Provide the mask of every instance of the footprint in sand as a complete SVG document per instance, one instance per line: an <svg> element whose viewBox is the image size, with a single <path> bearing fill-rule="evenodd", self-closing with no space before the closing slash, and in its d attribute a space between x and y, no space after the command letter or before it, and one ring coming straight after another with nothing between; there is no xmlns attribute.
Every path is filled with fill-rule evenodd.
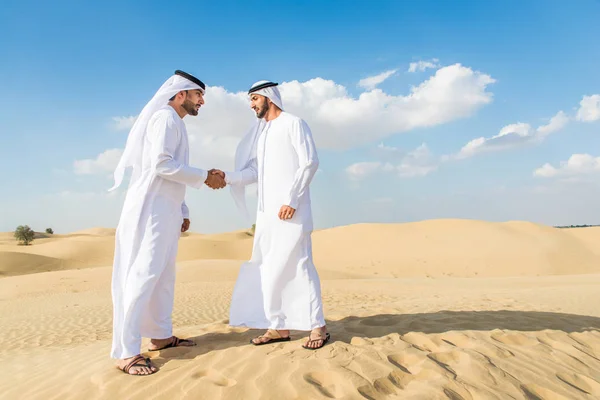
<svg viewBox="0 0 600 400"><path fill-rule="evenodd" d="M544 336L538 338L539 342L555 350L552 355L557 358L569 365L571 365L575 361L578 368L583 367L587 367L587 363L581 360L580 357L589 355L582 351L574 345L569 344L563 337L563 341L559 341L554 339L549 335L546 337L542 337Z"/></svg>
<svg viewBox="0 0 600 400"><path fill-rule="evenodd" d="M474 349L481 354L491 359L496 357L500 359L504 359L515 356L515 354L509 350L501 348L495 345L490 343L491 344L486 344L479 348Z"/></svg>
<svg viewBox="0 0 600 400"><path fill-rule="evenodd" d="M420 369L420 365L426 360L426 356L419 351L415 349L408 349L407 351L400 353L388 355L388 361L395 366L405 373L411 374L418 373Z"/></svg>
<svg viewBox="0 0 600 400"><path fill-rule="evenodd" d="M385 396L394 395L397 391L397 386L387 377L383 377L385 378L380 378L376 379L373 383L373 388L379 393Z"/></svg>
<svg viewBox="0 0 600 400"><path fill-rule="evenodd" d="M591 395L600 395L600 383L595 380L584 375L579 374L575 373L560 373L556 376L562 381L578 390Z"/></svg>
<svg viewBox="0 0 600 400"><path fill-rule="evenodd" d="M521 385L522 390L525 395L526 399L531 400L571 400L551 390L536 384L527 384L525 385Z"/></svg>
<svg viewBox="0 0 600 400"><path fill-rule="evenodd" d="M225 387L230 387L236 385L237 381L228 378L224 376L219 372L212 369L204 370L192 374L191 377L195 379L205 379L210 382L218 386Z"/></svg>
<svg viewBox="0 0 600 400"><path fill-rule="evenodd" d="M453 346L457 347L468 348L473 346L474 339L466 334L461 332L447 332L442 335L442 340L447 343Z"/></svg>
<svg viewBox="0 0 600 400"><path fill-rule="evenodd" d="M600 346L598 343L597 339L587 332L573 332L568 334L569 337L581 345L591 350L591 353L595 355L600 353Z"/></svg>
<svg viewBox="0 0 600 400"><path fill-rule="evenodd" d="M507 374L496 366L490 358L477 349L467 349L465 350L454 350L446 352L432 353L428 354L428 358L434 362L439 366L454 376L454 378L474 386L478 386L482 385L489 388L497 387L499 381L507 379ZM468 393L456 392L464 397L469 397Z"/></svg>
<svg viewBox="0 0 600 400"><path fill-rule="evenodd" d="M389 375L387 379L395 386L401 389L405 389L406 387L414 378L410 372L399 370L401 371L392 371Z"/></svg>
<svg viewBox="0 0 600 400"><path fill-rule="evenodd" d="M386 399L399 393L406 388L409 383L416 378L409 372L402 369L400 370L393 371L386 377L379 378L374 380L372 385L368 384L357 388L358 391L364 398L372 400Z"/></svg>
<svg viewBox="0 0 600 400"><path fill-rule="evenodd" d="M472 400L473 398L467 391L464 396L459 394L455 390L448 388L444 388L444 393L448 398L450 400Z"/></svg>
<svg viewBox="0 0 600 400"><path fill-rule="evenodd" d="M336 382L339 382L341 378L338 378L334 373L328 372L312 372L304 375L304 380L315 387L321 394L329 398L338 398L342 396L342 392Z"/></svg>
<svg viewBox="0 0 600 400"><path fill-rule="evenodd" d="M458 374L456 370L456 366L468 364L470 364L470 356L464 352L454 351L447 352L443 352L435 353L428 354L428 358L435 362L438 365L456 377Z"/></svg>
<svg viewBox="0 0 600 400"><path fill-rule="evenodd" d="M454 332L450 332L442 335L442 341L456 347L466 349L472 349L485 356L491 359L496 357L502 359L512 357L515 355L511 351L501 348L494 344L463 333Z"/></svg>
<svg viewBox="0 0 600 400"><path fill-rule="evenodd" d="M432 361L438 366L450 373L456 378L458 372L456 367L460 367L461 364L469 364L469 357L467 354L457 351L451 351L447 352L437 352L428 354L427 357Z"/></svg>
<svg viewBox="0 0 600 400"><path fill-rule="evenodd" d="M402 336L402 340L413 345L413 346L422 351L434 352L435 351L442 351L446 349L450 348L450 345L442 339L436 338L435 337L433 341L428 335L421 333L415 332L411 332Z"/></svg>
<svg viewBox="0 0 600 400"><path fill-rule="evenodd" d="M444 365L449 365L461 363L465 363L469 362L471 357L465 352L452 350L447 352L432 353L428 355L429 358L434 360L439 363L446 364Z"/></svg>
<svg viewBox="0 0 600 400"><path fill-rule="evenodd" d="M393 395L397 395L398 388L390 379L386 377L387 378L380 378L375 380L372 385L364 385L356 389L365 398L371 400L376 400L385 399Z"/></svg>
<svg viewBox="0 0 600 400"><path fill-rule="evenodd" d="M366 385L362 386L357 389L360 394L366 399L371 400L377 400L382 399L387 396L381 394L377 392L377 391L373 386L369 385Z"/></svg>

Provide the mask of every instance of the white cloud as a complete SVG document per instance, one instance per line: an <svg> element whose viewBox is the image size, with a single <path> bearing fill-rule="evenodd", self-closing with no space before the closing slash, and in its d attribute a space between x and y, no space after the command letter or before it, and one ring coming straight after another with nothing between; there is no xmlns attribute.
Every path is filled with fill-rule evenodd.
<svg viewBox="0 0 600 400"><path fill-rule="evenodd" d="M219 87L207 87L206 102L197 117L185 116L184 121L188 130L190 145L190 163L195 166L206 169L212 168L231 169L233 165L233 158L237 144L253 122L254 118L246 93L230 93ZM122 153L122 149L108 149L93 159L76 160L74 164L76 174L99 174L114 170Z"/></svg>
<svg viewBox="0 0 600 400"><path fill-rule="evenodd" d="M408 72L413 73L419 71L424 71L429 68L434 68L438 67L437 62L440 60L436 59L432 59L431 61L423 61L413 62L409 64Z"/></svg>
<svg viewBox="0 0 600 400"><path fill-rule="evenodd" d="M188 116L184 118L190 139L190 164L207 169L212 168L229 169L233 168L233 160L236 148L240 140L250 127L255 119L255 113L250 109L248 97L246 92L231 93L220 87L207 87L205 98L206 103L201 109L197 117Z"/></svg>
<svg viewBox="0 0 600 400"><path fill-rule="evenodd" d="M577 112L576 119L580 121L590 122L600 120L600 94L597 94L589 96L584 96L580 102L580 107Z"/></svg>
<svg viewBox="0 0 600 400"><path fill-rule="evenodd" d="M548 163L545 164L541 167L536 169L533 174L536 177L546 178L561 177L573 177L577 175L582 175L592 173L600 172L600 157L594 157L588 154L574 154L566 161L562 161L558 167L555 167Z"/></svg>
<svg viewBox="0 0 600 400"><path fill-rule="evenodd" d="M395 167L400 177L415 177L424 176L436 170L438 166L432 154L426 144L424 143L414 150L408 153L402 160L400 164Z"/></svg>
<svg viewBox="0 0 600 400"><path fill-rule="evenodd" d="M118 117L114 117L112 118L113 122L113 125L114 129L119 131L126 130L130 130L133 126L137 118L137 116L129 116L125 117L122 116Z"/></svg>
<svg viewBox="0 0 600 400"><path fill-rule="evenodd" d="M394 153L399 151L400 149L396 147L384 145L382 141L377 147L380 151L385 152Z"/></svg>
<svg viewBox="0 0 600 400"><path fill-rule="evenodd" d="M408 178L424 176L436 170L438 166L438 164L425 143L415 149L403 155L398 163L376 161L360 162L348 166L345 170L349 178L355 181L361 180L375 173L388 172L392 172L403 178ZM386 147L381 144L377 148L394 149L394 148Z"/></svg>
<svg viewBox="0 0 600 400"><path fill-rule="evenodd" d="M498 134L489 138L481 137L472 140L462 147L460 151L456 154L442 157L444 160L457 159L463 159L487 152L505 150L519 147L543 141L547 135L562 129L567 125L569 119L563 111L559 111L555 116L551 118L548 124L540 126L536 129L529 124L525 123L517 123L508 125L502 128Z"/></svg>
<svg viewBox="0 0 600 400"><path fill-rule="evenodd" d="M358 162L347 167L345 170L349 177L354 180L360 180L365 178L377 172L382 170L384 168L384 164L380 162Z"/></svg>
<svg viewBox="0 0 600 400"><path fill-rule="evenodd" d="M411 88L410 94L394 96L377 89L362 93L356 99L350 96L345 87L330 80L316 78L303 83L295 81L280 84L285 108L306 120L311 128L318 147L324 149L346 149L378 141L395 134L409 131L418 128L434 126L470 116L483 106L491 102L493 97L486 87L496 81L488 75L477 72L458 64L441 68L432 76L418 86Z"/></svg>
<svg viewBox="0 0 600 400"><path fill-rule="evenodd" d="M405 155L402 149L396 147L384 145L382 141L371 151L375 156L382 159L396 159L401 156Z"/></svg>
<svg viewBox="0 0 600 400"><path fill-rule="evenodd" d="M389 70L374 76L368 77L360 80L358 84L359 86L368 90L375 89L378 85L382 83L397 72L397 70Z"/></svg>
<svg viewBox="0 0 600 400"><path fill-rule="evenodd" d="M76 160L73 165L75 173L79 175L94 174L112 172L118 163L122 153L122 149L109 149L98 155L95 159L90 159Z"/></svg>
<svg viewBox="0 0 600 400"><path fill-rule="evenodd" d="M392 135L423 127L434 126L470 116L483 106L491 102L493 96L486 88L496 81L489 76L458 64L442 67L432 76L416 87L412 87L409 94L394 96L377 89L352 97L345 87L330 80L316 78L303 82L294 81L281 83L279 87L282 95L285 110L301 117L309 124L319 150L328 149L344 150L381 140ZM197 117L188 116L184 119L190 138L190 163L201 168L213 168L229 169L233 167L233 158L237 144L256 118L249 106L247 92L232 93L221 87L208 87L204 105ZM96 160L76 160L76 171L83 173L102 172L113 169L119 160L116 156L109 164L107 158L117 154L114 149L101 154Z"/></svg>
<svg viewBox="0 0 600 400"><path fill-rule="evenodd" d="M554 117L552 117L548 124L538 127L537 132L538 136L543 137L547 135L561 130L568 124L569 118L563 111L559 111Z"/></svg>
<svg viewBox="0 0 600 400"><path fill-rule="evenodd" d="M75 201L84 201L94 199L110 199L117 198L121 195L116 191L111 192L93 191L81 191L63 190L63 191L51 193L43 195L44 198L49 199L53 199Z"/></svg>
<svg viewBox="0 0 600 400"><path fill-rule="evenodd" d="M542 166L543 167L537 168L534 172L534 176L541 177L551 177L556 175L558 170L548 163L547 163Z"/></svg>

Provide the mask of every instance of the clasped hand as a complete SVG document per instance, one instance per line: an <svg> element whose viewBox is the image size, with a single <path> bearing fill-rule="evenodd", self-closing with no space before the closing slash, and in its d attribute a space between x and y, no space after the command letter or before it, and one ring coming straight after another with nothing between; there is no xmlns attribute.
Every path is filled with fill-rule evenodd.
<svg viewBox="0 0 600 400"><path fill-rule="evenodd" d="M205 182L206 185L213 189L220 189L226 186L225 178L225 174L223 171L216 169L212 169L207 172L209 173ZM294 208L288 205L283 205L280 209L278 216L281 220L287 220L291 219L294 215L296 211Z"/></svg>
<svg viewBox="0 0 600 400"><path fill-rule="evenodd" d="M209 173L205 182L206 185L213 189L220 189L226 186L225 178L225 174L223 171L216 169L212 169L207 172Z"/></svg>

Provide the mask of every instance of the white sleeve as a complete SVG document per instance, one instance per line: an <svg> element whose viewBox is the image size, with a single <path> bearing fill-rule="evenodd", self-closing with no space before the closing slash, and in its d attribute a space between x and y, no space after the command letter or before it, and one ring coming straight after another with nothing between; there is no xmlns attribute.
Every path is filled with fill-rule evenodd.
<svg viewBox="0 0 600 400"><path fill-rule="evenodd" d="M156 174L164 178L196 188L201 188L206 180L209 171L182 164L174 159L174 154L181 138L175 122L172 115L166 114L159 116L153 124L148 127L148 138L151 144L150 151L151 163L155 170Z"/></svg>
<svg viewBox="0 0 600 400"><path fill-rule="evenodd" d="M258 170L257 165L256 158L253 158L247 167L241 171L225 172L225 180L228 185L236 185L245 186L257 182L258 174Z"/></svg>
<svg viewBox="0 0 600 400"><path fill-rule="evenodd" d="M315 144L309 126L301 119L298 124L292 129L291 138L292 144L299 158L299 167L295 175L294 181L287 198L287 205L295 209L298 207L299 198L305 193L311 182L318 168L319 162Z"/></svg>
<svg viewBox="0 0 600 400"><path fill-rule="evenodd" d="M182 203L182 215L184 219L189 219L189 209L185 201L185 199Z"/></svg>

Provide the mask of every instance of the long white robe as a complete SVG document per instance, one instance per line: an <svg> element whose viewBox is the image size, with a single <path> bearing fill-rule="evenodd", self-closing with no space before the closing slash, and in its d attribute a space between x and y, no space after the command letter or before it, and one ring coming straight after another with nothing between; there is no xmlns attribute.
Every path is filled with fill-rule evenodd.
<svg viewBox="0 0 600 400"><path fill-rule="evenodd" d="M258 204L253 251L251 259L242 265L232 296L229 325L265 329L311 330L325 325L321 296L320 280L313 261L311 236L313 223L309 185L318 168L318 157L310 129L302 119L283 111L279 117L267 123L257 141L256 158L245 170L226 173L226 183L233 185L247 185L254 182L258 183ZM278 215L281 205L288 205L297 210L290 220L279 220Z"/></svg>
<svg viewBox="0 0 600 400"><path fill-rule="evenodd" d="M169 338L172 334L171 316L174 297L175 263L183 218L187 218L189 214L185 201L186 186L201 188L207 176L207 171L189 166L189 148L186 127L183 121L171 106L166 105L151 116L144 141L144 151L140 179L128 190L116 234L112 284L113 308L113 339L111 357L119 359L131 357L140 353L142 336L157 339Z"/></svg>

